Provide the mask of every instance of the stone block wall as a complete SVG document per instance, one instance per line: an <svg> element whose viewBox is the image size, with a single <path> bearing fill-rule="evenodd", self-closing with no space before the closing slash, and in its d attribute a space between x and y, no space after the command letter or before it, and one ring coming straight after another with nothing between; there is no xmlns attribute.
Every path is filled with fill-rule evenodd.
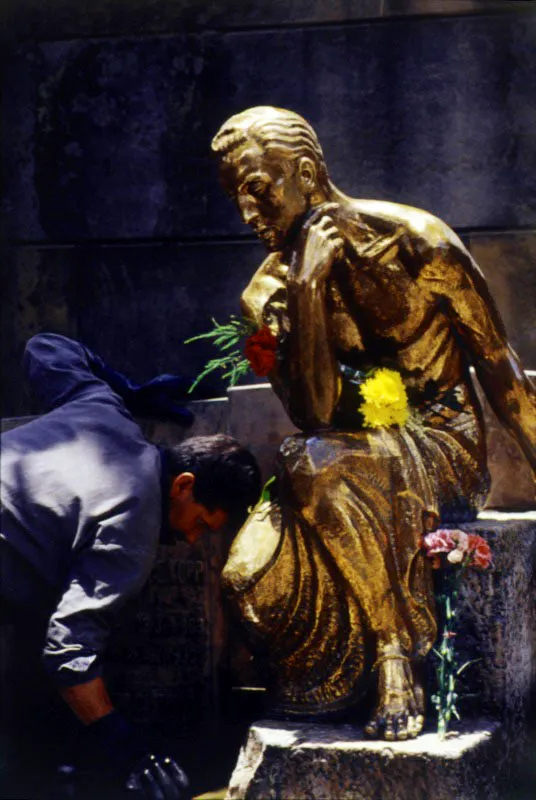
<svg viewBox="0 0 536 800"><path fill-rule="evenodd" d="M209 151L211 136L228 115L254 104L286 105L307 116L319 133L333 180L351 195L390 199L423 207L444 218L460 232L487 276L513 342L528 368L534 368L536 215L534 176L536 156L536 16L533 2L490 0L340 0L328 3L171 0L79 3L51 0L44 15L39 0L12 0L3 6L10 16L3 56L3 162L1 331L4 414L24 414L31 408L20 386L20 354L28 336L47 329L79 337L116 367L141 380L163 371L195 375L208 356L206 345L183 345L184 338L209 328L211 316L221 319L238 310L238 295L264 254L220 189ZM222 386L213 380L207 392L221 395Z"/></svg>

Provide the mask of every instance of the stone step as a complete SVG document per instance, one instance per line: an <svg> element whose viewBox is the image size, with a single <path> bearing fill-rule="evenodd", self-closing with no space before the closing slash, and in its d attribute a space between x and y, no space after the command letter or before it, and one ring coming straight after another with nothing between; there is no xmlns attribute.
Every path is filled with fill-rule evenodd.
<svg viewBox="0 0 536 800"><path fill-rule="evenodd" d="M457 734L449 734L446 740L440 741L436 733L426 733L413 740L402 742L368 741L351 725L328 725L274 722L263 720L251 726L246 744L242 749L230 782L227 800L484 800L495 800L500 797L499 780L502 762L500 724L488 719L465 724Z"/></svg>

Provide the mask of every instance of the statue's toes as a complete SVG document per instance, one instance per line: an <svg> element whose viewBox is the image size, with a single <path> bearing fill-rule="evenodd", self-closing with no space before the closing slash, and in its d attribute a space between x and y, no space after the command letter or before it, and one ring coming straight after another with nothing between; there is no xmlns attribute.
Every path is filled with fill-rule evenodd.
<svg viewBox="0 0 536 800"><path fill-rule="evenodd" d="M388 741L393 741L398 738L397 733L397 728L395 720L391 717L388 717L385 722L384 731L384 738Z"/></svg>
<svg viewBox="0 0 536 800"><path fill-rule="evenodd" d="M379 738L379 732L380 726L377 718L373 717L368 723L365 727L364 730L365 735L369 738Z"/></svg>
<svg viewBox="0 0 536 800"><path fill-rule="evenodd" d="M401 740L405 740L409 737L408 726L408 718L406 714L399 716L396 721L396 739Z"/></svg>
<svg viewBox="0 0 536 800"><path fill-rule="evenodd" d="M407 730L408 738L415 738L421 731L423 727L424 721L424 717L419 714L414 716L410 715L407 722Z"/></svg>

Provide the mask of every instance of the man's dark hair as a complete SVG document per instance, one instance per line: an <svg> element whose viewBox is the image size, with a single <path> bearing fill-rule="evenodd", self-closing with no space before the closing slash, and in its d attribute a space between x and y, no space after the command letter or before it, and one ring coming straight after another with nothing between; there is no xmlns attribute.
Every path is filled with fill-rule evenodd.
<svg viewBox="0 0 536 800"><path fill-rule="evenodd" d="M260 469L254 456L234 438L223 434L193 437L166 449L171 479L184 472L191 472L195 477L193 492L194 500L212 511L217 508L226 511L233 523L241 523L246 515L248 507L256 504L259 499L262 486Z"/></svg>

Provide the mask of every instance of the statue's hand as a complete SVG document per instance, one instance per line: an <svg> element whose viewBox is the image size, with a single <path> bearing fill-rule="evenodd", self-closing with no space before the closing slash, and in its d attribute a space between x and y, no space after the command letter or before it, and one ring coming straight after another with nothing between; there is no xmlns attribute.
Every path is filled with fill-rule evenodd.
<svg viewBox="0 0 536 800"><path fill-rule="evenodd" d="M328 203L319 207L305 224L302 231L301 240L301 246L294 252L289 272L288 281L296 285L305 287L314 285L326 279L330 272L333 263L343 256L344 242L339 231L334 222L330 212L339 206L335 203Z"/></svg>

